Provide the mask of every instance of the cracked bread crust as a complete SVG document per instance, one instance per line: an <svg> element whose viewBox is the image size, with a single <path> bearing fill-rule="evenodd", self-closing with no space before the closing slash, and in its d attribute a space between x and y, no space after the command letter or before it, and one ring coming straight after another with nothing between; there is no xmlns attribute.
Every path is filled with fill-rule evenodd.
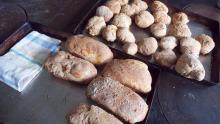
<svg viewBox="0 0 220 124"><path fill-rule="evenodd" d="M126 121L130 123L135 123L144 120L148 110L148 106L144 100L137 94L130 89L126 87L119 82L112 79L108 77L98 77L91 82L87 88L87 96L98 103L122 118Z"/></svg>
<svg viewBox="0 0 220 124"><path fill-rule="evenodd" d="M63 51L59 51L56 55L48 57L44 65L47 71L51 73L56 77L66 80L73 81L77 82L81 84L87 84L88 82L89 81L97 75L97 71L94 65L87 61L80 58L75 57L68 53Z"/></svg>
<svg viewBox="0 0 220 124"><path fill-rule="evenodd" d="M106 111L99 107L94 105L80 104L70 113L69 118L69 123L72 124L123 124L122 122L112 115L106 112Z"/></svg>
<svg viewBox="0 0 220 124"><path fill-rule="evenodd" d="M108 62L113 59L113 54L109 47L103 43L92 38L87 36L81 35L75 35L68 38L65 44L65 49L69 52L74 55L76 55L86 60L87 60L96 65L100 65Z"/></svg>
<svg viewBox="0 0 220 124"><path fill-rule="evenodd" d="M134 90L135 91L143 93L147 93L151 91L151 87L152 79L151 75L146 64L140 61L132 59L114 59L114 60L108 63L105 67L102 73L103 76L105 77L109 77L113 79L118 81L124 85Z"/></svg>

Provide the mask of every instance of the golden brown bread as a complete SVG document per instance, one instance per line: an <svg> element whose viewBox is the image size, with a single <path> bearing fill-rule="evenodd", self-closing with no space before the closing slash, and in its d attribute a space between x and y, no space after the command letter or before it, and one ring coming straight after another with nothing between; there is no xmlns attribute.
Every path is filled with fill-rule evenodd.
<svg viewBox="0 0 220 124"><path fill-rule="evenodd" d="M176 38L180 38L191 37L192 34L190 29L188 25L186 24L171 24L169 28L169 34L176 37Z"/></svg>
<svg viewBox="0 0 220 124"><path fill-rule="evenodd" d="M151 4L151 8L150 6L152 12L155 12L162 11L166 13L168 13L169 9L168 8L163 2L156 0L152 2L154 3Z"/></svg>
<svg viewBox="0 0 220 124"><path fill-rule="evenodd" d="M152 79L151 75L146 64L140 61L132 59L114 59L106 65L102 73L102 76L111 78L118 81L124 85L138 92L147 93L151 91L151 87Z"/></svg>
<svg viewBox="0 0 220 124"><path fill-rule="evenodd" d="M148 38L143 38L143 39L137 42L138 48L138 52L142 54L147 56L151 55L155 53L158 47L158 43L156 38L152 37L146 37Z"/></svg>
<svg viewBox="0 0 220 124"><path fill-rule="evenodd" d="M97 75L97 71L93 64L92 64L89 62L80 58L75 57L68 53L63 51L59 51L56 55L48 57L48 58L45 63L45 68L56 77L63 79L77 82L81 84L87 84L88 82L89 81Z"/></svg>
<svg viewBox="0 0 220 124"><path fill-rule="evenodd" d="M204 55L209 53L214 49L215 45L215 43L212 38L208 35L204 34L199 34L201 35L198 35L195 39L200 42L201 46L201 50L200 53Z"/></svg>
<svg viewBox="0 0 220 124"><path fill-rule="evenodd" d="M113 58L113 54L109 48L109 47L105 45L105 44L90 37L82 35L75 35L68 38L65 45L65 49L69 52L74 55L76 55L84 59L89 61L94 64L98 65L103 64L108 62Z"/></svg>
<svg viewBox="0 0 220 124"><path fill-rule="evenodd" d="M94 105L80 104L70 113L69 119L69 123L72 124L123 124L122 122L112 115L108 113L99 107Z"/></svg>
<svg viewBox="0 0 220 124"><path fill-rule="evenodd" d="M148 110L148 106L144 100L137 94L130 89L126 87L119 82L107 77L99 77L95 79L88 85L87 89L87 93L88 97L95 101L106 108L122 118L126 121L133 124L134 123L144 120Z"/></svg>
<svg viewBox="0 0 220 124"><path fill-rule="evenodd" d="M90 34L92 36L98 36L101 32L103 29L104 27L105 29L106 25L104 17L100 16L95 16L91 17L88 21L87 26L86 24L86 29L89 35Z"/></svg>
<svg viewBox="0 0 220 124"><path fill-rule="evenodd" d="M181 75L187 78L194 79L200 81L204 79L205 77L205 71L204 67L198 58L191 54L182 54L177 61L176 65L175 66L175 70Z"/></svg>

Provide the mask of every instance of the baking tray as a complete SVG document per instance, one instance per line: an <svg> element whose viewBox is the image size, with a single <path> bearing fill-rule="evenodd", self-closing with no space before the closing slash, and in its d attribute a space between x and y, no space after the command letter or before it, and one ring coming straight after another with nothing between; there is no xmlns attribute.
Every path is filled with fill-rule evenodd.
<svg viewBox="0 0 220 124"><path fill-rule="evenodd" d="M181 11L186 13L189 17L190 21L188 24L190 29L191 29L192 35L193 37L199 34L204 33L209 35L212 36L215 42L216 46L213 51L209 54L205 56L200 56L200 60L204 66L206 73L205 79L202 81L198 81L191 79L185 79L195 82L210 85L214 85L218 83L219 83L220 65L220 43L217 41L220 41L219 21L213 20L209 18L203 17L199 15L185 10L181 10L169 5L167 5L169 9L169 14L170 14ZM76 27L73 31L76 34L83 33L81 34L89 35L85 29L85 27L88 21L91 17L95 15L96 8L101 5L102 5L107 1L105 0L100 0L93 4L94 5L81 21ZM141 29L135 26L134 21L130 28L131 30L134 34L136 38L136 41L139 41L141 38L150 36L152 35L145 30L147 29ZM173 73L179 76L181 76L181 75L175 72L175 70L164 67L157 64L153 62L153 60L151 56L145 56L138 53L135 56L142 59L146 60L155 65L163 70ZM104 40L101 36L96 36L98 37L94 37L107 44L108 46L119 50L122 51L121 44L118 42L110 43ZM152 1L153 0L149 0L147 2L149 6ZM176 50L175 51L179 51L178 47L174 49ZM179 56L179 53L177 52L177 56Z"/></svg>
<svg viewBox="0 0 220 124"><path fill-rule="evenodd" d="M6 84L0 83L0 122L8 123L13 124L13 123L26 124L35 124L44 123L63 124L67 123L66 117L73 107L76 107L79 103L83 103L96 104L86 97L85 93L86 87L72 82L63 80L56 78L50 74L43 70L36 79L34 79L28 87L20 94L7 86ZM43 25L36 23L28 22L23 25L14 33L8 38L4 42L0 47L0 54L3 55L16 43L30 32L34 30L52 37L62 40L61 46L65 42L66 38L72 35L72 34L62 32L51 29ZM116 49L111 48L115 58L130 58L139 60L147 63L148 67L153 79L152 84L152 91L147 94L140 94L146 101L149 106L149 112L150 110L156 88L156 85L159 81L159 77L160 69L154 65L146 61L141 59L124 53ZM102 70L103 66L98 66L98 73ZM143 124L146 122L148 115L147 115L144 121L143 121L138 124Z"/></svg>

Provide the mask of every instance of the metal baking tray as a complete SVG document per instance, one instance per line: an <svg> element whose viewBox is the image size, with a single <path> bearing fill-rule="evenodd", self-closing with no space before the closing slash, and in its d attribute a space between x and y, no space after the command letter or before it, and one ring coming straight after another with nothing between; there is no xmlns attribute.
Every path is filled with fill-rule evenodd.
<svg viewBox="0 0 220 124"><path fill-rule="evenodd" d="M189 27L190 28L192 33L192 37L204 33L209 35L212 36L215 42L216 46L212 52L213 53L207 54L209 55L203 56L201 55L199 58L203 65L206 71L206 75L204 80L202 81L198 81L191 79L186 79L194 82L212 85L219 83L220 65L220 43L217 41L220 41L220 39L219 22L196 14L188 11L178 9L172 6L168 5L167 5L169 9L169 15L180 11L184 12L189 16L190 22L188 23ZM73 31L76 34L81 33L87 35L89 35L85 29L85 27L88 21L91 17L95 15L96 8L101 5L102 5L107 1L105 0L98 0L94 5L77 26ZM131 30L134 34L136 38L136 41L139 41L141 38L151 36L150 32L145 29L141 29L136 26L133 21L133 23L130 28ZM138 53L135 56L142 59L146 60L155 65L163 70L168 71L177 75L182 76L175 72L175 70L160 66L152 61L152 57L150 56L145 56ZM117 42L111 43L110 43L104 40L101 36L96 36L98 37L94 37L107 44L108 46L119 50L122 51L121 44L116 41ZM178 57L179 55L179 49L178 47L173 51L176 51ZM149 6L152 1L153 0L147 0L147 4L148 2Z"/></svg>
<svg viewBox="0 0 220 124"><path fill-rule="evenodd" d="M68 122L66 118L71 109L80 103L96 104L86 97L85 93L86 89L86 86L82 86L73 82L63 80L56 78L47 72L48 71L43 70L31 83L25 90L19 93L10 88L4 83L0 83L0 122L14 124L37 124L41 123L50 124L64 124ZM0 47L0 54L3 55L16 43L30 32L34 30L52 37L59 39L63 41L61 45L65 42L66 38L72 35L72 34L57 31L49 28L40 24L31 22L27 22L8 38L4 42ZM152 84L152 91L147 94L140 94L142 98L144 98L149 106L149 112L150 110L156 88L156 85L159 81L159 77L160 69L156 66L150 63L145 60L132 56L126 54L116 49L112 48L111 49L114 54L114 58L130 58L139 60L145 62L148 66L153 79ZM103 66L98 66L98 73L102 70ZM148 115L147 115L144 121L143 121L138 124L143 124L146 122Z"/></svg>

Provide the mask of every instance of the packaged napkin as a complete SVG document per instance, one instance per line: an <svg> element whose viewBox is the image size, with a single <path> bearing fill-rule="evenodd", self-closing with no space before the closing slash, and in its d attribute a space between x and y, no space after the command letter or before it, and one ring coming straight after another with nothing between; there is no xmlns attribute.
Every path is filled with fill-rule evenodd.
<svg viewBox="0 0 220 124"><path fill-rule="evenodd" d="M9 50L9 52L2 56L0 56L0 80L16 90L20 92L39 74L42 69L43 63L50 53L54 53L58 51L60 47L59 45L61 42L60 40L52 38L46 35L40 33L36 31L32 31L22 39L15 45Z"/></svg>

